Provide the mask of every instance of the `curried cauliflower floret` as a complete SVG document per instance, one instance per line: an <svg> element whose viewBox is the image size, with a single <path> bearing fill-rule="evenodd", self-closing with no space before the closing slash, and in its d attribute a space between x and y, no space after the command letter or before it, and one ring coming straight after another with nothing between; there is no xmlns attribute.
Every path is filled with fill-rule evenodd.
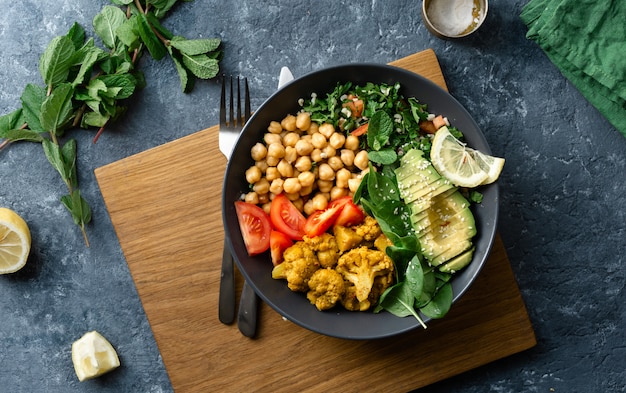
<svg viewBox="0 0 626 393"><path fill-rule="evenodd" d="M371 301L370 296L373 288L378 296L393 282L394 267L393 262L383 251L370 249L363 246L351 250L342 255L339 259L336 270L343 276L344 280L350 281L354 285L356 298L360 303L370 300L371 305L378 300ZM378 283L375 281L379 277Z"/></svg>
<svg viewBox="0 0 626 393"><path fill-rule="evenodd" d="M348 284L345 289L344 294L342 297L341 302L345 309L351 311L365 311L369 309L372 303L367 299L363 301L359 301L356 296L356 288L351 282L349 286Z"/></svg>
<svg viewBox="0 0 626 393"><path fill-rule="evenodd" d="M329 268L319 269L313 274L308 282L308 285L310 289L307 294L307 298L311 303L315 305L317 309L321 311L333 308L342 297L345 290L345 284L342 276L332 268L328 267Z"/></svg>
<svg viewBox="0 0 626 393"><path fill-rule="evenodd" d="M314 237L303 236L303 241L316 253L318 261L322 267L333 267L337 262L339 258L339 249L335 237L328 233L323 233L322 235Z"/></svg>
<svg viewBox="0 0 626 393"><path fill-rule="evenodd" d="M363 240L363 237L359 235L351 228L343 226L338 225L333 228L333 232L335 236L336 242L341 253L353 248L360 244Z"/></svg>
<svg viewBox="0 0 626 393"><path fill-rule="evenodd" d="M314 251L305 242L298 242L286 249L283 254L284 261L280 264L274 267L272 271L272 278L277 279L287 279L288 287L293 291L304 292L309 291L308 282L312 275L319 269L320 265L319 261Z"/></svg>
<svg viewBox="0 0 626 393"><path fill-rule="evenodd" d="M366 216L364 220L361 224L354 227L354 231L360 236L362 236L365 241L373 241L383 233L375 218L370 216Z"/></svg>

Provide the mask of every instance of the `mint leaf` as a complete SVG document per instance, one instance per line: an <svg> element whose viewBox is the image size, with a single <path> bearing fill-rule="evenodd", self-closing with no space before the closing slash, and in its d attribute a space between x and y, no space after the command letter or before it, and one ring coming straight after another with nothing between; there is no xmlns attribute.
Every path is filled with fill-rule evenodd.
<svg viewBox="0 0 626 393"><path fill-rule="evenodd" d="M115 32L120 41L130 49L133 50L139 47L140 42L139 33L138 23L136 15L132 15L129 19L125 20L125 22L117 28Z"/></svg>
<svg viewBox="0 0 626 393"><path fill-rule="evenodd" d="M27 84L20 98L22 103L23 113L24 118L30 129L34 131L41 132L47 131L41 126L39 118L41 111L41 107L46 97L46 92L42 87L31 84Z"/></svg>
<svg viewBox="0 0 626 393"><path fill-rule="evenodd" d="M383 111L377 111L371 118L369 124L367 135L367 141L370 149L379 150L388 142L393 130L393 121L387 113Z"/></svg>
<svg viewBox="0 0 626 393"><path fill-rule="evenodd" d="M389 165L394 163L397 159L397 154L394 149L386 149L377 151L373 150L368 152L368 159L373 162L377 164L384 165Z"/></svg>
<svg viewBox="0 0 626 393"><path fill-rule="evenodd" d="M189 72L178 57L178 55L172 52L171 48L168 48L172 59L175 65L177 72L179 76L180 82L183 92L189 92L193 87L195 80L194 76L189 74Z"/></svg>
<svg viewBox="0 0 626 393"><path fill-rule="evenodd" d="M84 114L81 120L81 126L85 128L90 126L99 128L105 126L108 121L109 121L110 117L109 115L103 115L98 112L88 112Z"/></svg>
<svg viewBox="0 0 626 393"><path fill-rule="evenodd" d="M145 14L140 14L138 18L138 28L139 34L150 54L155 60L159 60L163 58L167 53L166 49L164 45L159 39L152 29L149 23L147 18Z"/></svg>
<svg viewBox="0 0 626 393"><path fill-rule="evenodd" d="M219 71L219 67L218 60L212 59L205 55L195 55L191 56L183 54L182 60L184 65L196 76L202 79L209 79L215 77Z"/></svg>
<svg viewBox="0 0 626 393"><path fill-rule="evenodd" d="M76 54L80 53L82 57L79 62L81 64L78 72L72 83L72 86L75 87L83 83L86 77L90 76L90 72L92 71L93 67L97 62L102 52L98 49L94 47L88 49L86 48Z"/></svg>
<svg viewBox="0 0 626 393"><path fill-rule="evenodd" d="M93 26L96 33L100 38L105 46L111 49L115 48L116 30L126 21L126 17L123 11L117 7L111 6L104 6L100 13L95 16L93 20Z"/></svg>
<svg viewBox="0 0 626 393"><path fill-rule="evenodd" d="M85 32L83 28L79 24L75 22L70 29L66 35L70 40L73 44L75 49L78 50L83 44L85 40Z"/></svg>
<svg viewBox="0 0 626 393"><path fill-rule="evenodd" d="M111 75L104 75L97 78L98 80L103 81L108 90L116 88L116 93L108 96L112 98L119 99L125 99L130 97L134 92L136 85L136 81L132 75L128 74L115 74Z"/></svg>
<svg viewBox="0 0 626 393"><path fill-rule="evenodd" d="M70 83L64 83L60 85L46 98L41 106L41 111L39 118L42 128L50 133L59 135L62 127L65 125L72 115L72 101L73 89Z"/></svg>
<svg viewBox="0 0 626 393"><path fill-rule="evenodd" d="M69 74L69 70L72 63L75 50L73 42L67 36L60 36L54 38L50 43L40 58L39 67L40 73L46 85L52 86L66 81Z"/></svg>
<svg viewBox="0 0 626 393"><path fill-rule="evenodd" d="M221 40L219 39L195 39L191 40L178 36L174 36L170 41L171 46L177 49L183 53L190 56L203 54L214 51L220 46Z"/></svg>

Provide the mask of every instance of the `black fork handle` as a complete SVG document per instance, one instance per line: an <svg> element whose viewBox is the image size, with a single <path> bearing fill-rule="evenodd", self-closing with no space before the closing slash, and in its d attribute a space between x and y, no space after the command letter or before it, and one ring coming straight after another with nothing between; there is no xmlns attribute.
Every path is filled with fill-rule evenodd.
<svg viewBox="0 0 626 393"><path fill-rule="evenodd" d="M235 319L236 298L235 285L234 266L232 256L225 242L224 244L221 274L220 278L219 299L219 303L218 307L219 313L219 320L225 324L232 324Z"/></svg>

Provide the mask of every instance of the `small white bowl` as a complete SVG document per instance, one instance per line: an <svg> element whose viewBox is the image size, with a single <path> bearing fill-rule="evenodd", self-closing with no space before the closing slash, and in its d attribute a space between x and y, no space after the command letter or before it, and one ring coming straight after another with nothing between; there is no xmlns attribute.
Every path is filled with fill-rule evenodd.
<svg viewBox="0 0 626 393"><path fill-rule="evenodd" d="M424 0L422 4L422 14L424 22L429 31L440 38L459 38L467 36L476 31L482 24L486 18L488 7L488 0Z"/></svg>

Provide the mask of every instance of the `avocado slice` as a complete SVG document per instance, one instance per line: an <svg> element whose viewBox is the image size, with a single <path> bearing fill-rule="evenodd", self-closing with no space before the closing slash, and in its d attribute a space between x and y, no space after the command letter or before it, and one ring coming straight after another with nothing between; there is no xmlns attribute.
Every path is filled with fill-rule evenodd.
<svg viewBox="0 0 626 393"><path fill-rule="evenodd" d="M446 273L454 273L462 269L471 263L475 250L475 246L473 246L467 250L439 266L439 270Z"/></svg>

